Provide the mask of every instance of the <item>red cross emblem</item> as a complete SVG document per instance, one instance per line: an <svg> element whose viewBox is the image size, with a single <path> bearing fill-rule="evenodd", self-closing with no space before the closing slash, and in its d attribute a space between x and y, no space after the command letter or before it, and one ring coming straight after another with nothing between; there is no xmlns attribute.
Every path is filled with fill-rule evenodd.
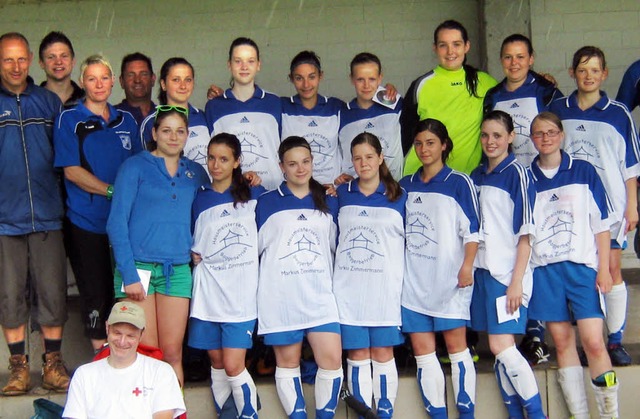
<svg viewBox="0 0 640 419"><path fill-rule="evenodd" d="M137 398L142 392L137 386L132 392Z"/></svg>
<svg viewBox="0 0 640 419"><path fill-rule="evenodd" d="M121 309L121 311L127 311L128 309L128 307L126 306L122 306Z"/></svg>

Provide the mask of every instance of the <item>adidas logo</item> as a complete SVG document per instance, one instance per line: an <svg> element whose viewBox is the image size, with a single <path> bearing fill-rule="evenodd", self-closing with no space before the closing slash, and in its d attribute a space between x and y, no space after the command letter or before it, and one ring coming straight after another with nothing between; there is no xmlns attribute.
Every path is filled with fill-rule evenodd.
<svg viewBox="0 0 640 419"><path fill-rule="evenodd" d="M585 129L584 125L578 125L580 126L576 127L576 131L586 132L586 127Z"/></svg>
<svg viewBox="0 0 640 419"><path fill-rule="evenodd" d="M250 122L246 116L244 116L240 121L240 123L250 123Z"/></svg>
<svg viewBox="0 0 640 419"><path fill-rule="evenodd" d="M422 203L421 197L419 195L413 202L413 203L417 203L418 204Z"/></svg>
<svg viewBox="0 0 640 419"><path fill-rule="evenodd" d="M312 120L308 125L308 127L316 127L318 126L316 122L314 121L316 120Z"/></svg>
<svg viewBox="0 0 640 419"><path fill-rule="evenodd" d="M510 107L511 109L518 108L520 107L515 101Z"/></svg>
<svg viewBox="0 0 640 419"><path fill-rule="evenodd" d="M221 214L220 216L221 218L223 217L230 216L230 213L225 209Z"/></svg>
<svg viewBox="0 0 640 419"><path fill-rule="evenodd" d="M375 128L375 125L372 123L370 122L369 121L365 127L365 129L370 129Z"/></svg>
<svg viewBox="0 0 640 419"><path fill-rule="evenodd" d="M194 131L190 131L189 138L193 138L197 136L197 133Z"/></svg>
<svg viewBox="0 0 640 419"><path fill-rule="evenodd" d="M301 221L305 221L308 219L303 215L305 214L300 214L297 219L297 220Z"/></svg>
<svg viewBox="0 0 640 419"><path fill-rule="evenodd" d="M368 212L367 214L366 210L362 210L358 215L359 216L368 217Z"/></svg>
<svg viewBox="0 0 640 419"><path fill-rule="evenodd" d="M555 194L553 194L550 199L549 202L554 202L559 200L559 197Z"/></svg>

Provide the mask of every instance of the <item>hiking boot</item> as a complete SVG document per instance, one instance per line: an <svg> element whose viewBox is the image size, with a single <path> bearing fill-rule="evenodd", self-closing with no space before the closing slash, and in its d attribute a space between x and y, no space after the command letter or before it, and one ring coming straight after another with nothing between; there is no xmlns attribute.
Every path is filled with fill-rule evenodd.
<svg viewBox="0 0 640 419"><path fill-rule="evenodd" d="M632 358L621 344L608 344L607 349L613 366L627 366L632 364Z"/></svg>
<svg viewBox="0 0 640 419"><path fill-rule="evenodd" d="M529 363L532 367L543 363L549 362L548 361L550 354L547 344L543 342L536 338L525 337L518 348L521 353Z"/></svg>
<svg viewBox="0 0 640 419"><path fill-rule="evenodd" d="M8 396L21 395L26 393L29 389L30 385L29 364L27 355L22 355L13 355L10 357L9 364L10 376L7 385L2 389L3 395Z"/></svg>
<svg viewBox="0 0 640 419"><path fill-rule="evenodd" d="M57 392L67 392L69 387L70 379L68 372L63 362L61 353L58 351L43 354L42 383L42 387L45 389Z"/></svg>

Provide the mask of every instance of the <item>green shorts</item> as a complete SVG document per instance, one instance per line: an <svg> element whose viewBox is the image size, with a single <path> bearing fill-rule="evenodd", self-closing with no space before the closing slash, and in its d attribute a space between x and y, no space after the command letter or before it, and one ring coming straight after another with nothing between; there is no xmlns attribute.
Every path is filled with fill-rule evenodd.
<svg viewBox="0 0 640 419"><path fill-rule="evenodd" d="M191 298L192 292L192 276L189 264L173 265L173 271L167 280L162 263L154 263L136 262L136 268L144 270L151 271L151 277L148 291L148 295L156 293L174 297L178 297ZM116 299L126 298L126 294L122 290L122 276L116 268L114 276L114 290Z"/></svg>

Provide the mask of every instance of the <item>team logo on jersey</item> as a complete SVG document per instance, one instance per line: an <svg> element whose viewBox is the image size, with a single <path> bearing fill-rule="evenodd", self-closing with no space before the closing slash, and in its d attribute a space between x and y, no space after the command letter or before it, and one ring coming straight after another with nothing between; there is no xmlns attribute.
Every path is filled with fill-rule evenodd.
<svg viewBox="0 0 640 419"><path fill-rule="evenodd" d="M601 156L598 149L591 141L591 139L585 137L581 139L575 139L569 144L565 144L565 151L574 158L589 161L597 170L604 170L601 161Z"/></svg>
<svg viewBox="0 0 640 419"><path fill-rule="evenodd" d="M257 135L250 131L241 131L235 135L239 138L242 150L242 156L243 158L242 163L243 169L250 169L258 163L259 161L267 158L264 152L264 144Z"/></svg>
<svg viewBox="0 0 640 419"><path fill-rule="evenodd" d="M405 227L406 245L406 250L420 257L431 259L435 259L435 246L439 245L435 238L435 225L430 217L425 213L421 211L416 211L407 214L407 219Z"/></svg>
<svg viewBox="0 0 640 419"><path fill-rule="evenodd" d="M318 171L318 166L322 166L327 161L333 158L336 151L332 149L330 140L319 132L311 132L304 135L305 140L306 139L310 146L313 157L314 169L314 173ZM312 124L316 124L313 120L309 125L311 128Z"/></svg>
<svg viewBox="0 0 640 419"><path fill-rule="evenodd" d="M372 122L368 122L366 126L365 125L365 129L371 129L375 128L375 126Z"/></svg>
<svg viewBox="0 0 640 419"><path fill-rule="evenodd" d="M515 109L520 107L517 102L514 102L510 107L510 109Z"/></svg>
<svg viewBox="0 0 640 419"><path fill-rule="evenodd" d="M254 247L250 239L250 235L248 230L241 222L229 222L220 227L213 235L210 243L210 247L213 251L205 257L208 258L220 258L226 262L232 262L237 261L245 255L248 251ZM246 264L254 263L250 257ZM228 211L225 209L221 215L223 218L225 211L229 215Z"/></svg>
<svg viewBox="0 0 640 419"><path fill-rule="evenodd" d="M359 214L358 212L358 216L364 217L368 217L369 216L366 210L363 209Z"/></svg>
<svg viewBox="0 0 640 419"><path fill-rule="evenodd" d="M244 115L240 121L240 123L250 123L249 119L245 116Z"/></svg>
<svg viewBox="0 0 640 419"><path fill-rule="evenodd" d="M314 264L314 263L321 255L319 252L320 239L317 233L311 229L306 227L302 227L297 229L291 233L286 243L281 252L282 256L278 259L283 260L293 258L298 265L302 267L308 267Z"/></svg>
<svg viewBox="0 0 640 419"><path fill-rule="evenodd" d="M584 125L580 124L582 125L577 126L575 130L581 132L585 132L587 131Z"/></svg>
<svg viewBox="0 0 640 419"><path fill-rule="evenodd" d="M342 235L341 240L342 244L340 253L345 253L352 267L358 267L367 264L377 257L384 257L380 250L380 240L376 232L368 226L360 226L349 229L346 233ZM338 269L348 269L347 267L339 266ZM371 269L370 264L366 268Z"/></svg>
<svg viewBox="0 0 640 419"><path fill-rule="evenodd" d="M131 145L132 147L130 135L128 133L126 134L122 133L124 134L119 134L119 137L121 141L122 145L123 148L127 150L131 150Z"/></svg>
<svg viewBox="0 0 640 419"><path fill-rule="evenodd" d="M312 120L308 125L308 127L317 127L318 125L315 120Z"/></svg>
<svg viewBox="0 0 640 419"><path fill-rule="evenodd" d="M571 212L563 209L559 209L546 217L537 229L542 233L536 244L545 245L541 248L544 253L539 256L543 259L556 258L571 253L574 249L572 246L572 238L577 235L573 231L574 217Z"/></svg>
<svg viewBox="0 0 640 419"><path fill-rule="evenodd" d="M307 221L307 219L304 214L300 214L297 218L298 221Z"/></svg>
<svg viewBox="0 0 640 419"><path fill-rule="evenodd" d="M189 170L185 171L185 174L187 178L192 179L195 177L195 173Z"/></svg>
<svg viewBox="0 0 640 419"><path fill-rule="evenodd" d="M190 160L195 162L203 166L205 166L207 162L207 144L197 144L192 147L185 147L184 153L186 157ZM188 142L186 146L190 145Z"/></svg>
<svg viewBox="0 0 640 419"><path fill-rule="evenodd" d="M220 213L220 218L226 217L231 215L225 208L221 214Z"/></svg>
<svg viewBox="0 0 640 419"><path fill-rule="evenodd" d="M555 193L550 197L549 202L554 202L559 200L559 198Z"/></svg>

